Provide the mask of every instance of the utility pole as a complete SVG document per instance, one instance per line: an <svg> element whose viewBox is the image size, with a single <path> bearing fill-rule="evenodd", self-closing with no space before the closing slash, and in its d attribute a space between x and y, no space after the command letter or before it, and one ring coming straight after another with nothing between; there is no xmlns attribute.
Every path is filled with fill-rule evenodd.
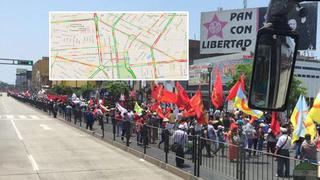
<svg viewBox="0 0 320 180"><path fill-rule="evenodd" d="M247 0L243 0L243 5L246 10L247 7Z"/></svg>

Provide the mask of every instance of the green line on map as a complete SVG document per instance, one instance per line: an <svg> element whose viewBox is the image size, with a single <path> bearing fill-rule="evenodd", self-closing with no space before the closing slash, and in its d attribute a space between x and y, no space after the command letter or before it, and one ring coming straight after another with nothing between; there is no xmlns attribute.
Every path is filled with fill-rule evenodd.
<svg viewBox="0 0 320 180"><path fill-rule="evenodd" d="M131 68L129 65L128 67L129 63L128 65L129 57L128 52L126 52L125 55L125 67L130 74L131 74L132 78L136 79L136 75L135 74Z"/></svg>

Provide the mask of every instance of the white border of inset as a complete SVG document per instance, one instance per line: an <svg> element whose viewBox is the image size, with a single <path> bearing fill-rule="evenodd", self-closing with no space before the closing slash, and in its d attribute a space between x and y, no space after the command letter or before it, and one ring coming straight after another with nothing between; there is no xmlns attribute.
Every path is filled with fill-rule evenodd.
<svg viewBox="0 0 320 180"><path fill-rule="evenodd" d="M52 81L188 81L189 79L189 19L189 12L187 11L49 11L49 22L48 20L49 28L49 35L48 33L49 41L49 80ZM187 16L187 76L186 78L178 79L163 78L155 79L56 79L51 77L51 67L50 69L51 63L51 14L53 13L136 13L155 13L153 14L160 13L181 13L181 14L185 13Z"/></svg>

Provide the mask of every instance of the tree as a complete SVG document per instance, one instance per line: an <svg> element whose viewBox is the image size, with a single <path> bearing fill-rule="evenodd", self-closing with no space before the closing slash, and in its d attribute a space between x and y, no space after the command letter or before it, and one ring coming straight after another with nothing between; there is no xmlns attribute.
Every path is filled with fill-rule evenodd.
<svg viewBox="0 0 320 180"><path fill-rule="evenodd" d="M87 85L82 85L76 92L75 90L75 94L78 96L82 96L80 95L84 96L88 96L89 93L95 89L94 85L90 84L85 84Z"/></svg>
<svg viewBox="0 0 320 180"><path fill-rule="evenodd" d="M226 86L228 90L239 80L241 75L244 75L245 77L245 87L246 92L250 92L247 90L249 90L251 79L252 68L252 64L241 64L236 66L236 69L235 73L229 72L228 71L227 76L231 77L231 81L228 81L226 84Z"/></svg>
<svg viewBox="0 0 320 180"><path fill-rule="evenodd" d="M70 87L66 86L62 84L60 84L53 86L50 90L50 92L60 95L71 95L73 93L73 89Z"/></svg>
<svg viewBox="0 0 320 180"><path fill-rule="evenodd" d="M115 82L107 82L103 84L103 88L105 88L109 94L110 100L115 103L115 102L119 101L120 95L123 94L127 96L129 94L130 88L128 84L124 82L119 82L113 81Z"/></svg>
<svg viewBox="0 0 320 180"><path fill-rule="evenodd" d="M288 101L288 105L287 109L290 110L291 110L295 107L296 103L297 102L300 95L302 95L306 96L307 92L307 88L305 88L302 84L301 80L300 80L294 76L291 84L290 91L290 95Z"/></svg>
<svg viewBox="0 0 320 180"><path fill-rule="evenodd" d="M245 75L245 79L246 91L248 94L251 81L252 65L253 64L241 64L236 66L236 72L233 74L230 72L226 74L231 77L231 81L227 82L227 84L226 85L228 90L239 80L241 75L243 74ZM294 76L290 88L290 93L288 101L288 106L287 108L290 112L295 105L300 95L306 95L307 91L307 89L303 86L301 81Z"/></svg>

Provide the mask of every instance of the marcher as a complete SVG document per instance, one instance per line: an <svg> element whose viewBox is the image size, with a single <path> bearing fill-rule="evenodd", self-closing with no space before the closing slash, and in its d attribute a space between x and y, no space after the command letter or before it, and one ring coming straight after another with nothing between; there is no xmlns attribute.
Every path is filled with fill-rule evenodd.
<svg viewBox="0 0 320 180"><path fill-rule="evenodd" d="M183 168L184 166L184 147L187 141L188 136L186 132L184 131L184 127L183 125L179 125L177 130L174 133L172 139L173 139L173 143L176 144L176 166L180 168Z"/></svg>
<svg viewBox="0 0 320 180"><path fill-rule="evenodd" d="M266 139L267 143L267 152L270 153L274 154L275 153L276 141L276 137L272 131L273 130L269 129L268 132Z"/></svg>
<svg viewBox="0 0 320 180"><path fill-rule="evenodd" d="M71 122L72 111L72 107L71 104L68 104L66 107L66 113L67 121Z"/></svg>
<svg viewBox="0 0 320 180"><path fill-rule="evenodd" d="M230 129L228 135L229 151L229 157L228 157L231 162L236 161L238 157L238 153L239 139L240 138L238 132L238 126L235 124L231 124Z"/></svg>
<svg viewBox="0 0 320 180"><path fill-rule="evenodd" d="M225 140L224 135L224 131L223 133L224 127L221 125L218 126L218 131L216 132L217 136L218 144L218 149L217 147L216 151L213 152L213 154L217 154L220 150L221 152L221 156L223 157L225 156L224 153Z"/></svg>
<svg viewBox="0 0 320 180"><path fill-rule="evenodd" d="M87 121L86 122L86 129L90 128L89 129L91 132L93 130L94 116L91 108L91 110L88 109L86 116Z"/></svg>
<svg viewBox="0 0 320 180"><path fill-rule="evenodd" d="M311 140L311 136L310 134L306 134L305 136L305 140L303 142L301 146L301 154L300 159L305 160L308 162L317 164L318 163L317 159L317 151L316 144Z"/></svg>
<svg viewBox="0 0 320 180"><path fill-rule="evenodd" d="M278 157L277 158L277 175L275 176L282 177L289 177L290 167L290 161L289 157L290 157L289 151L290 147L291 139L287 134L287 129L282 127L281 130L282 135L279 138L276 144L276 154L280 156ZM284 170L285 168L285 172Z"/></svg>
<svg viewBox="0 0 320 180"><path fill-rule="evenodd" d="M54 102L53 107L53 115L55 119L57 116L58 109L58 105L57 102Z"/></svg>

